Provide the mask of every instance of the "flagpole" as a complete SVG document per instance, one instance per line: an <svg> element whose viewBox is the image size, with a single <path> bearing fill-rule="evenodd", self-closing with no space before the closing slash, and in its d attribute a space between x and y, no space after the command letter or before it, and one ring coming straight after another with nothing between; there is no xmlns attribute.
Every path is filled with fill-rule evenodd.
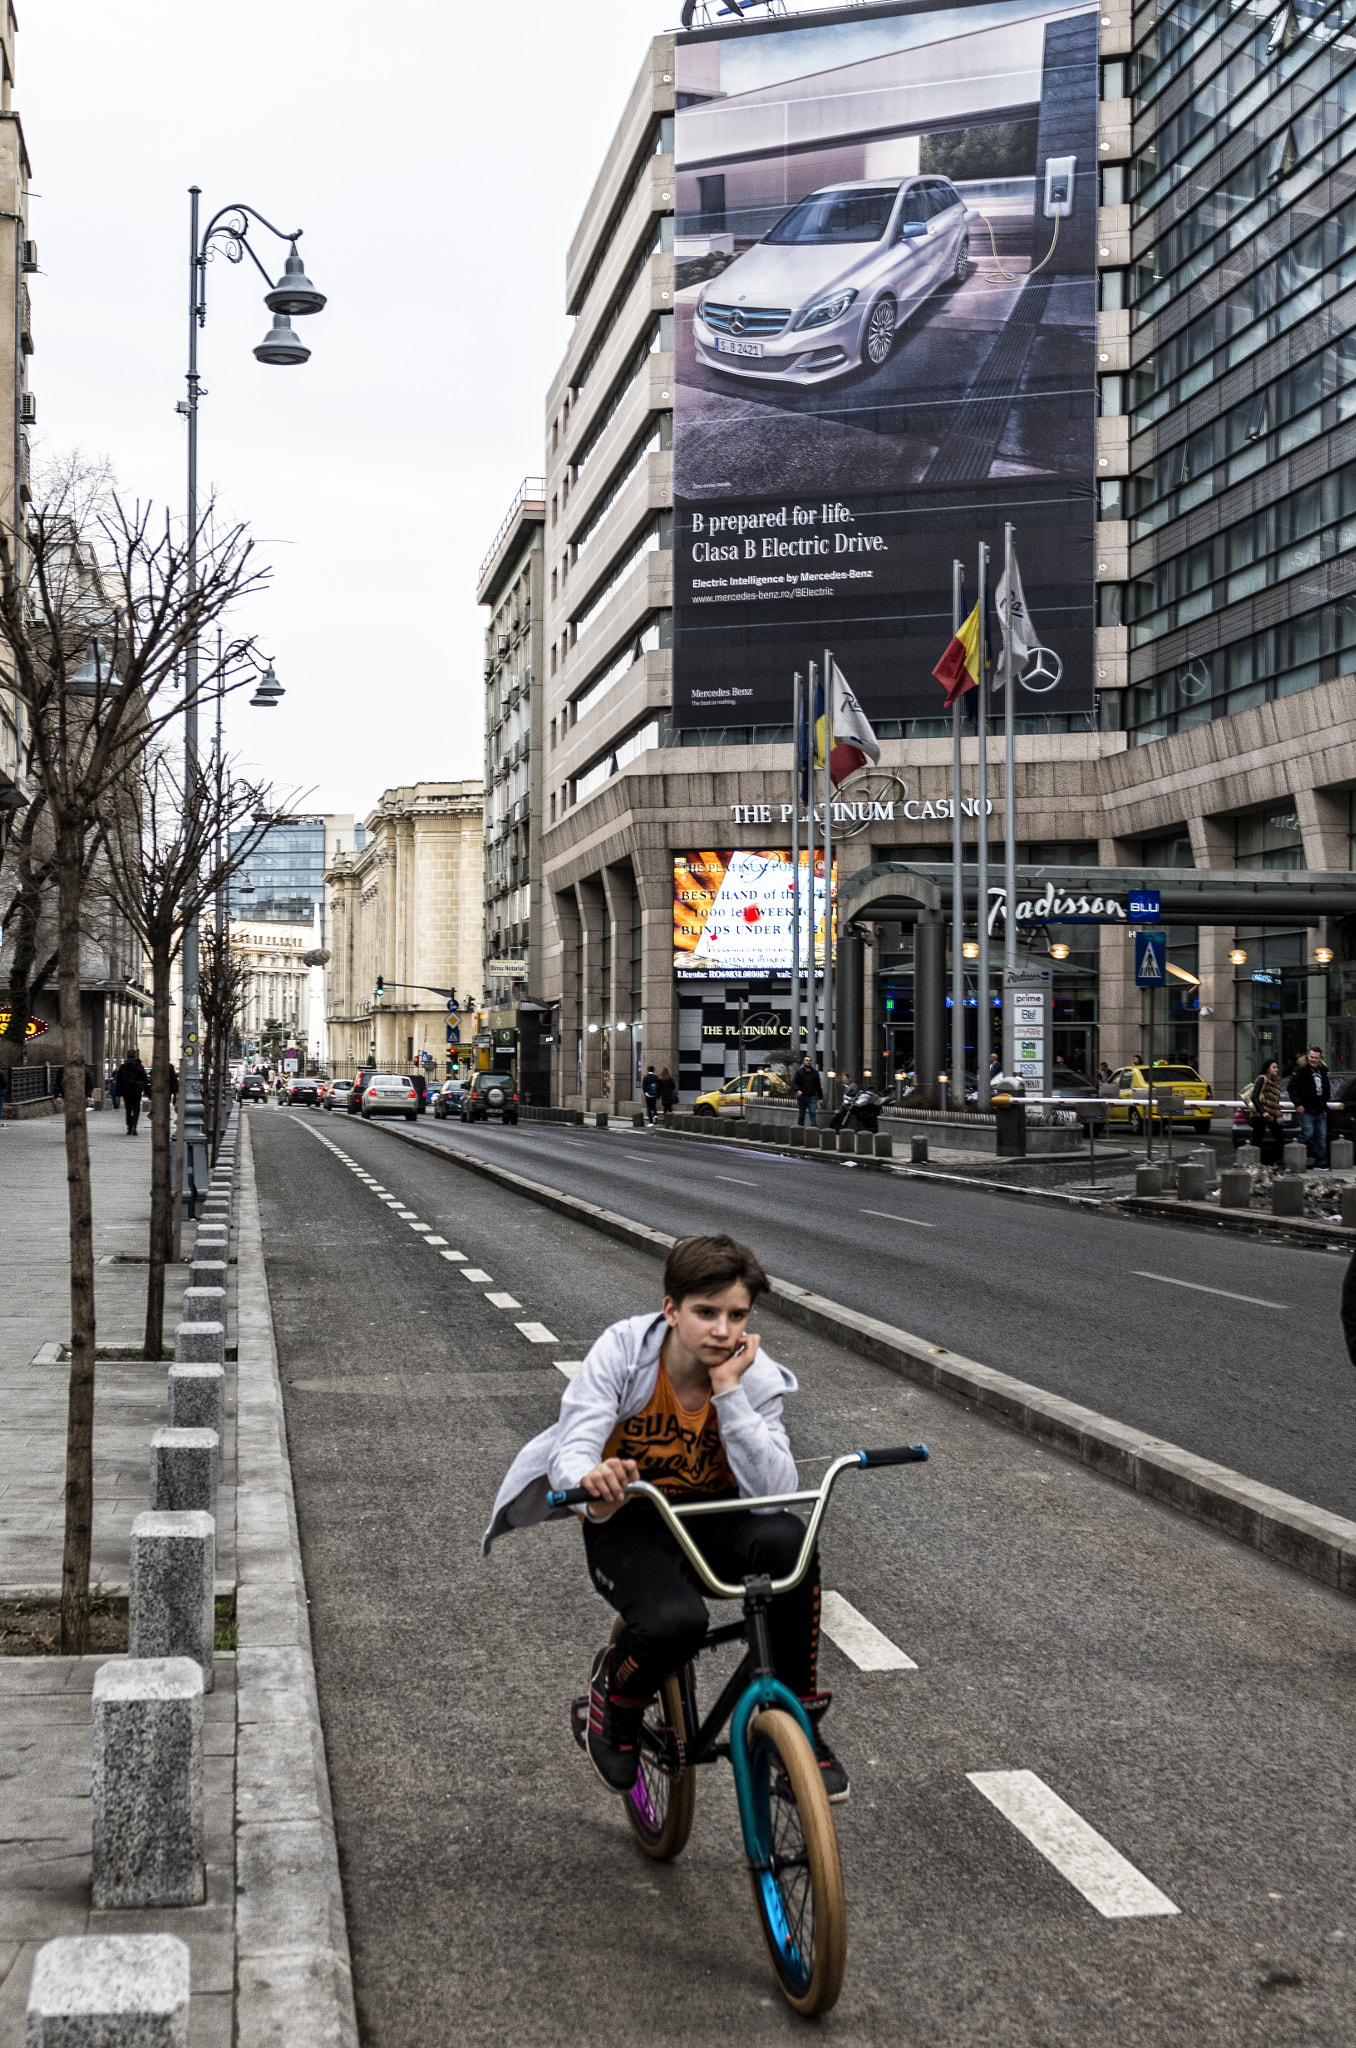
<svg viewBox="0 0 1356 2048"><path fill-rule="evenodd" d="M1016 970L1017 960L1016 883L1015 837L1016 823L1014 767L1015 743L1015 694L1016 682L1011 654L1012 641L1013 525L1009 522L1005 525L1003 630L1004 642L1005 843L1005 913L1004 964L1006 970ZM1004 1025L1007 1021L1007 992L1004 988Z"/></svg>
<svg viewBox="0 0 1356 2048"><path fill-rule="evenodd" d="M792 836L792 937L790 1011L790 1035L793 1070L800 1057L800 969L801 955L799 870L801 763L801 739L803 696L803 676L798 670L794 675L793 694Z"/></svg>
<svg viewBox="0 0 1356 2048"><path fill-rule="evenodd" d="M822 833L826 878L825 964L824 1003L825 1072L828 1084L827 1105L831 1115L834 1106L836 1058L836 1022L834 1008L834 910L832 848L832 795L831 756L833 741L833 656L827 647L824 651L823 682L825 706L824 787L825 814Z"/></svg>
<svg viewBox="0 0 1356 2048"><path fill-rule="evenodd" d="M817 900L815 868L815 838L814 735L817 664L812 660L808 666L807 705L807 882L809 895L808 952L805 1002L806 1044L815 1066L820 1064L817 1037L816 1013L817 997L815 935Z"/></svg>
<svg viewBox="0 0 1356 2048"><path fill-rule="evenodd" d="M978 663L979 671L977 712L978 748L977 936L979 945L976 1045L978 1098L981 1106L987 1107L991 1098L989 1079L992 1033L989 971L987 742L988 722L988 654L986 630L988 604L987 583L990 549L981 542L978 551Z"/></svg>
<svg viewBox="0 0 1356 2048"><path fill-rule="evenodd" d="M965 1104L963 939L965 924L963 881L962 743L962 697L958 695L952 708L953 729L952 856L953 875L952 940L953 949L951 1057L954 1099L961 1108ZM953 636L959 633L962 622L962 563L953 559Z"/></svg>

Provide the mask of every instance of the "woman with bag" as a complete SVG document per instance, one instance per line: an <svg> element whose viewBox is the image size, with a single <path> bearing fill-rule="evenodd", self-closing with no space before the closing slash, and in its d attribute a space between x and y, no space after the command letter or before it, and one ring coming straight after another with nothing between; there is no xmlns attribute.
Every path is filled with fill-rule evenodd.
<svg viewBox="0 0 1356 2048"><path fill-rule="evenodd" d="M1249 1088L1249 1111L1254 1143L1260 1148L1262 1165L1274 1165L1280 1162L1283 1143L1283 1133L1281 1121L1281 1089L1278 1060L1269 1060Z"/></svg>

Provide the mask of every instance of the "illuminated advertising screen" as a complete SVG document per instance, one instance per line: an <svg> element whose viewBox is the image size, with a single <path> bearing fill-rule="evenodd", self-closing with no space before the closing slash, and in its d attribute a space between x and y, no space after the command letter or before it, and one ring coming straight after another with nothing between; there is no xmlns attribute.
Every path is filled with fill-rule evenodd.
<svg viewBox="0 0 1356 2048"><path fill-rule="evenodd" d="M674 855L674 968L684 978L740 977L790 978L792 959L793 905L791 852L759 850L690 851ZM812 927L816 968L823 968L826 903L823 853L816 850L814 904L811 911L808 856L802 849L800 865L801 960L808 962Z"/></svg>
<svg viewBox="0 0 1356 2048"><path fill-rule="evenodd" d="M965 564L967 610L976 600L978 546L991 548L991 593L1002 573L1004 522L1012 522L1027 610L1038 641L1019 677L1018 715L1088 710L1093 692L1098 76L1098 11L1051 0L998 0L926 10L914 4L720 25L679 35L676 60L674 720L685 727L789 726L793 674L828 647L873 721L938 717L943 693L931 673L952 635L952 561Z"/></svg>

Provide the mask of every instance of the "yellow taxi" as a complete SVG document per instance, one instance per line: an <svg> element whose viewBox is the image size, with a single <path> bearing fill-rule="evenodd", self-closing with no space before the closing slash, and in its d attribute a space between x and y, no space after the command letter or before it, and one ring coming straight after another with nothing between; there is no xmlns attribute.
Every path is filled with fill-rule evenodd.
<svg viewBox="0 0 1356 2048"><path fill-rule="evenodd" d="M716 1089L699 1096L693 1106L696 1115L741 1116L745 1114L748 1106L758 1101L776 1098L794 1102L794 1092L788 1082L778 1075L766 1070L733 1077Z"/></svg>
<svg viewBox="0 0 1356 2048"><path fill-rule="evenodd" d="M1210 1087L1196 1069L1186 1064L1157 1061L1150 1067L1140 1064L1127 1067L1115 1073L1103 1087L1108 1095L1108 1124L1127 1124L1133 1133L1144 1129L1151 1080L1154 1087L1171 1086L1181 1099L1181 1109L1170 1118L1174 1126L1184 1125L1202 1134L1209 1133L1212 1111L1196 1111L1191 1106L1194 1101L1209 1101ZM1166 1121L1160 1112L1154 1116L1155 1128L1162 1128Z"/></svg>

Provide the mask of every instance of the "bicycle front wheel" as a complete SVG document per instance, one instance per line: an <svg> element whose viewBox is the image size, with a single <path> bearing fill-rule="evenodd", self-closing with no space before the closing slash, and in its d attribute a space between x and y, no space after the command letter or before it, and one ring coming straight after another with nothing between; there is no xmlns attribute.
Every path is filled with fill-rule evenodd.
<svg viewBox="0 0 1356 2048"><path fill-rule="evenodd" d="M755 1716L751 1727L753 1792L765 1824L771 1868L750 1873L764 1939L783 1994L796 2011L808 2016L830 2010L840 1995L846 1962L846 1906L838 1848L831 1810L814 1753L797 1721L782 1709L767 1709Z"/></svg>

